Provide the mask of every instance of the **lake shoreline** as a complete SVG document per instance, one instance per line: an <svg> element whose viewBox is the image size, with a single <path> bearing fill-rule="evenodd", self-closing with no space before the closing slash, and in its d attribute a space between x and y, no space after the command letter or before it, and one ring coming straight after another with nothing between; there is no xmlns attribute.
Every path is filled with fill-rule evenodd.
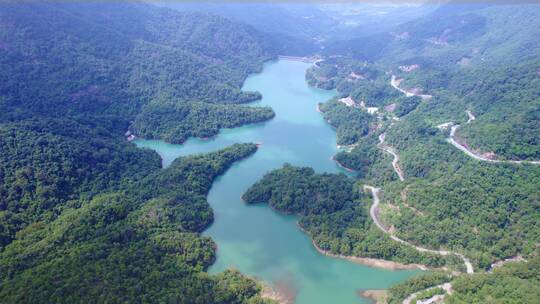
<svg viewBox="0 0 540 304"><path fill-rule="evenodd" d="M311 244L312 240L297 227L298 216L279 211L269 204L263 208L249 208L259 204L245 203L242 197L246 190L268 172L281 167L287 162L299 166L310 166L318 172L347 173L329 159L336 153L335 143L337 135L317 111L317 100L327 100L336 95L334 90L314 90L307 85L304 76L309 64L286 60L267 62L263 73L251 76L244 82L243 91L260 91L263 96L260 105L271 106L277 114L277 119L238 128L225 128L216 136L208 140L191 138L182 145L168 144L162 141L137 141L137 145L151 148L157 151L167 163L178 157L215 151L237 142L263 143L263 147L250 160L234 166L214 182L206 198L214 213L214 221L202 234L207 237L212 237L217 247L216 260L208 269L208 273L217 274L230 268L237 269L247 276L257 281L259 298L270 299L280 304L313 304L366 302L358 294L358 290L383 289L417 274L418 270L391 271L376 267L369 267L315 251ZM320 104L319 110L325 108Z"/></svg>
<svg viewBox="0 0 540 304"><path fill-rule="evenodd" d="M374 258L353 256L349 256L338 254L333 253L325 250L319 247L316 243L311 234L300 225L298 221L297 221L295 226L309 237L312 244L318 253L334 258L347 260L354 263L361 264L366 266L373 267L390 270L420 270L425 271L431 268L427 266L420 264L406 264L398 262L387 260ZM297 214L285 212L282 212L276 209L268 203L264 203L273 211L279 214L284 215L291 215L298 216ZM251 204L245 201L241 195L240 200L248 205Z"/></svg>
<svg viewBox="0 0 540 304"><path fill-rule="evenodd" d="M381 259L364 257L341 255L343 254L336 254L325 250L319 247L314 240L309 232L307 231L297 223L297 225L301 231L307 234L312 242L312 244L319 253L330 257L348 260L349 261L371 267L375 267L390 270L422 270L424 271L429 269L429 267L425 265L419 264L407 264Z"/></svg>
<svg viewBox="0 0 540 304"><path fill-rule="evenodd" d="M257 279L258 282L262 285L262 289L260 293L261 298L272 300L278 303L279 304L294 304L294 300L289 299L285 294L281 293L277 290L268 285L269 284L261 280Z"/></svg>
<svg viewBox="0 0 540 304"><path fill-rule="evenodd" d="M375 304L382 304L386 303L388 295L388 290L384 289L374 289L372 290L362 290L358 291L358 295L363 298L367 299L371 301Z"/></svg>
<svg viewBox="0 0 540 304"><path fill-rule="evenodd" d="M347 167L336 159L334 154L330 159L336 163L339 167L351 173L356 173L360 172L360 171L350 168Z"/></svg>

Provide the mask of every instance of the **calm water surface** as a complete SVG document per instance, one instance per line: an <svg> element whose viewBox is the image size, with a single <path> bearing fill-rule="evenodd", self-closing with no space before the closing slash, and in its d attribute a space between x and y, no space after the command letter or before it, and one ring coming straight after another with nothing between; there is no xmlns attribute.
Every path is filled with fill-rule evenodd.
<svg viewBox="0 0 540 304"><path fill-rule="evenodd" d="M266 281L278 289L295 295L297 304L350 303L370 303L358 296L357 291L364 289L379 289L388 287L418 273L418 271L392 271L369 267L321 255L314 249L308 236L301 232L296 225L296 217L277 214L265 205L247 206L240 199L241 194L268 171L280 167L286 162L296 165L313 167L318 172L343 172L330 158L337 152L335 133L316 110L316 104L332 98L336 92L312 88L307 85L304 76L309 64L295 61L280 60L266 64L262 73L251 76L245 81L244 90L261 92L264 98L256 104L272 106L277 116L269 122L222 131L217 137L210 140L191 139L181 145L168 144L162 141L136 140L138 146L154 149L160 154L165 167L179 156L214 151L238 142L253 142L262 143L261 147L253 156L237 163L215 182L207 198L215 213L215 222L203 233L213 238L218 245L217 260L210 270L213 274L229 268L236 268L246 274Z"/></svg>

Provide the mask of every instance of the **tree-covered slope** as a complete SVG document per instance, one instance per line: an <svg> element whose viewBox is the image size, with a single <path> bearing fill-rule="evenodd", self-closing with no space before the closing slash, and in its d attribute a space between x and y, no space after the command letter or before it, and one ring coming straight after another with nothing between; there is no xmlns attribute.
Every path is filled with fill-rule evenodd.
<svg viewBox="0 0 540 304"><path fill-rule="evenodd" d="M274 117L274 111L269 107L235 107L230 105L216 104L201 102L184 103L171 101L150 102L137 117L132 125L132 129L136 130L137 134L145 138L160 138L172 143L182 143L189 137L193 137L206 138L211 137L218 133L220 129L238 127L248 122L252 123L265 121Z"/></svg>
<svg viewBox="0 0 540 304"><path fill-rule="evenodd" d="M449 89L462 95L477 119L461 128L458 135L473 149L481 153L492 152L499 159L528 160L540 160L540 73L540 58L532 60L523 60L520 64L492 69L482 67L455 77L450 80Z"/></svg>
<svg viewBox="0 0 540 304"><path fill-rule="evenodd" d="M500 164L475 160L448 143L449 130L441 126L449 122L464 125L464 135L473 134L490 120L494 127L493 134L507 134L506 140L499 141L502 147L512 147L517 153L510 157L516 160L518 153L526 159L531 157L519 151L533 151L538 137L534 117L536 106L534 65L524 65L517 68L506 68L504 73L498 70L478 69L454 78L447 78L448 86L436 88L428 92L434 96L429 100L423 101L413 110L398 120L389 120L389 112L378 123L380 128L374 134L361 140L358 146L349 151L342 151L334 158L348 168L359 170L362 176L370 183L384 186L385 193L384 200L388 205L382 212L384 221L396 231L399 237L430 248L443 248L464 252L482 269L496 261L517 255L535 256L537 252L538 233L536 227L540 218L537 203L540 168L534 165ZM376 137L384 131L386 135L385 144L394 148L399 157L398 163L406 178L404 182L399 182L385 174L384 161L388 166L391 161L380 156L382 152ZM497 142L483 133L476 135L478 140L497 146ZM478 115L476 120L467 123L466 109L471 109ZM467 84L463 79L472 79L479 76L485 77L485 81ZM528 125L519 117L528 118ZM510 128L519 125L525 129ZM499 132L505 129L513 132Z"/></svg>
<svg viewBox="0 0 540 304"><path fill-rule="evenodd" d="M139 149L123 141L123 137L117 137L107 129L113 129L117 126L108 122L96 121L49 119L38 119L0 125L0 147L1 151L0 180L1 247L8 245L16 237L16 233L31 223L52 220L62 213L64 208L81 206L81 200L92 197L107 189L116 189L126 182L147 175L149 170L156 170L160 165L159 157L153 153Z"/></svg>
<svg viewBox="0 0 540 304"><path fill-rule="evenodd" d="M170 301L180 303L246 303L256 300L261 287L232 270L212 277L203 272L215 259L215 244L208 238L202 237L198 234L212 222L213 216L205 197L214 178L225 171L232 163L255 152L256 147L253 143L233 146L214 153L178 159L167 169L147 168L144 176L131 176L122 179L118 188L102 187L99 180L93 182L92 186L103 191L91 197L73 197L69 205L64 205L61 215L53 219L39 219L17 232L17 237L0 252L0 293L3 303L63 303L97 301L127 302ZM38 174L46 173L36 169Z"/></svg>
<svg viewBox="0 0 540 304"><path fill-rule="evenodd" d="M345 55L361 60L381 61L386 63L413 64L419 64L432 67L449 66L455 65L463 59L477 63L487 62L492 65L497 65L503 62L514 63L523 58L534 57L532 50L539 47L537 22L540 11L540 6L534 3L510 4L501 4L463 3L459 1L450 1L427 15L396 26L390 31L342 41L335 41L324 50L327 55Z"/></svg>
<svg viewBox="0 0 540 304"><path fill-rule="evenodd" d="M427 300L435 295L444 295L444 303L523 303L537 304L540 293L538 274L540 270L539 258L536 258L528 261L516 262L508 262L491 270L490 273L482 273L463 276L452 276L438 272L426 274L402 282L389 289L387 300L389 304L401 304L406 298L414 302L418 300ZM443 289L435 287L447 282L451 286L452 294L447 294Z"/></svg>
<svg viewBox="0 0 540 304"><path fill-rule="evenodd" d="M172 2L159 2L159 5L170 7L182 11L205 12L223 16L229 19L249 25L264 33L275 49L282 55L310 55L318 51L320 47L318 42L324 34L334 31L337 24L333 19L316 5L305 3L275 3L253 2Z"/></svg>
<svg viewBox="0 0 540 304"><path fill-rule="evenodd" d="M211 136L223 128L270 119L273 115L272 109L239 105L261 97L258 93L241 92L240 87L248 73L259 70L263 60L273 57L264 39L253 29L213 16L188 13L184 14L137 2L104 3L32 2L2 1L0 7L0 175L0 302L11 303L136 302L215 303L263 303L258 284L233 270L211 276L204 271L215 260L215 243L199 234L213 221L213 214L205 198L214 178L225 171L231 164L254 153L257 147L252 144L239 144L214 153L178 159L167 169L161 169L159 156L154 152L137 148L125 139L126 129L137 132L137 128L151 130L152 137L181 142L190 136ZM155 115L160 111L167 113L165 121Z"/></svg>
<svg viewBox="0 0 540 304"><path fill-rule="evenodd" d="M373 120L370 114L357 108L347 106L335 99L331 100L319 105L320 112L322 113L325 120L330 124L337 129L337 141L338 145L351 145L356 144L359 140L361 138L368 134L370 128L370 124Z"/></svg>
<svg viewBox="0 0 540 304"><path fill-rule="evenodd" d="M496 159L525 160L538 160L540 147L540 127L537 120L540 95L538 70L540 66L538 59L522 60L519 64L492 67L485 65L474 65L462 68L433 69L426 67L419 67L407 73L398 69L393 72L401 80L399 86L408 91L428 93L437 97L431 104L452 103L453 110L449 111L433 105L428 115L437 115L441 118L446 117L447 121L439 121L459 123L468 109L476 118L472 123L464 124L457 135L463 143L479 153L494 153ZM419 97L407 97L390 85L392 76L382 73L381 68L375 65L371 68L351 59L339 58L331 58L310 69L307 77L312 84L324 87L336 88L342 96L350 96L358 103L362 101L368 106L374 106L392 116L402 117L415 110L422 101ZM350 109L350 115L358 109Z"/></svg>
<svg viewBox="0 0 540 304"><path fill-rule="evenodd" d="M540 158L539 151L540 129L538 123L538 110L540 103L540 97L538 68L540 67L539 59L523 60L517 64L499 66L475 65L464 68L452 68L440 70L423 69L408 73L400 73L399 77L403 77L402 85L407 88L419 88L444 98L451 97L464 111L468 110L476 119L464 125L457 133L458 139L478 154L493 153L493 158L501 160L536 160ZM448 117L456 123L462 119L454 117Z"/></svg>
<svg viewBox="0 0 540 304"><path fill-rule="evenodd" d="M268 109L247 109L239 104L260 98L260 94L240 92L240 87L249 73L259 70L263 61L272 57L273 53L261 35L251 28L233 23L223 18L201 14L177 12L140 3L44 3L7 1L0 4L0 79L1 105L10 111L2 111L0 121L13 120L40 115L77 115L83 112L87 115L115 115L128 121L135 120L149 102L172 101L161 105L172 107L178 104L189 104L196 102L227 104L241 124L261 121L242 115L245 111L256 112L268 119ZM221 114L223 108L208 106L209 116L190 122L199 128ZM154 137L163 138L174 130L164 129ZM194 134L179 133L176 138L185 138ZM145 121L149 128L154 128L154 121ZM179 115L175 120L182 121L183 117Z"/></svg>
<svg viewBox="0 0 540 304"><path fill-rule="evenodd" d="M424 264L435 267L439 267L454 261L429 253L419 253L410 246L395 242L376 228L369 217L370 197L363 195L360 187L355 180L342 174L315 174L312 168L296 167L286 164L283 168L274 170L268 173L260 180L249 188L241 197L248 203L267 203L274 209L280 212L300 215L299 225L311 236L318 247L335 254L391 260L407 264L412 263Z"/></svg>
<svg viewBox="0 0 540 304"><path fill-rule="evenodd" d="M535 256L538 250L534 244L538 242L538 232L536 228L540 220L538 209L538 186L540 182L540 168L534 165L494 164L473 159L451 145L445 139L446 135L434 127L445 120L433 120L428 115L428 109L421 109L427 112L420 111L412 115L405 121L392 127L388 132L388 142L399 152L401 165L408 179L403 183L388 187L388 201L413 208L403 208L399 214L386 213L388 222L394 225L404 238L433 247L439 246L468 251L471 258L482 268L488 267L492 262L517 255ZM467 116L463 113L463 120Z"/></svg>
<svg viewBox="0 0 540 304"><path fill-rule="evenodd" d="M501 267L494 269L492 273L461 277L456 278L452 283L454 293L444 300L448 303L484 303L488 302L493 303L537 303L540 296L540 259L536 258L525 263L510 263Z"/></svg>
<svg viewBox="0 0 540 304"><path fill-rule="evenodd" d="M405 32L395 32L375 50L380 52L371 56L346 57L333 55L325 57L308 71L307 78L311 84L327 88L336 88L342 97L352 97L346 103L355 102L352 106L340 105L343 113L330 122L334 125L350 125L350 130L370 128L371 135L360 138L356 147L339 153L335 158L340 164L359 171L362 182L382 187L382 204L379 215L385 225L399 237L419 246L462 253L471 259L477 271L487 270L492 263L516 256L532 259L538 255L538 225L540 218L538 206L540 168L536 165L479 161L457 149L448 142L450 123L463 125L455 135L479 152L495 152L497 159L537 160L539 133L536 116L538 108L538 18L533 17L540 11L536 5L510 6L455 6L449 5L427 17L402 25ZM385 140L384 145L392 147L398 156L397 164L404 173L405 181L399 181L386 175L390 160L382 156L381 140ZM350 116L366 106L378 107L381 118L356 121ZM487 296L492 287L487 286L485 290L477 289L462 297L477 301ZM508 294L496 298L503 302L513 296ZM519 280L513 272L505 281ZM418 95L423 97L406 97L404 93ZM517 21L505 26L508 19ZM366 57L377 62L365 62ZM487 274L485 280L492 283ZM474 117L467 116L469 110ZM335 101L327 106L337 105Z"/></svg>
<svg viewBox="0 0 540 304"><path fill-rule="evenodd" d="M326 66L324 61L310 71L317 77L321 73L336 82L339 92L359 96L381 96L370 98L384 104L393 101L397 106L391 113L386 106L379 121L370 123L372 134L361 139L354 148L338 153L334 158L342 165L358 171L367 183L384 186L385 200L389 207L383 209L382 215L388 225L393 226L398 235L417 244L432 248L443 248L466 252L481 269L487 267L493 262L520 254L530 256L536 255L538 250L533 244L538 242L537 229L526 227L536 227L540 219L537 204L540 171L538 166L486 162L475 160L448 143L449 127L443 125L449 122L462 125L456 134L477 150L496 151L497 158L534 159L539 134L534 117L537 107L537 66L534 60L515 66L489 68L480 66L458 72L446 69L444 74L430 73L434 70L427 68L408 73L404 72L397 74L407 80L404 85L424 84L432 98L421 101L398 120L394 119L401 104L407 104L386 91L393 90L402 96L404 102L417 97L406 97L390 85L390 75L386 75L386 84L374 77L370 89L365 89L365 82L378 73L357 68L366 64L349 59L331 59L326 63L335 69L331 74L325 74ZM387 170L392 160L384 157L377 135L386 134L385 144L394 148L399 157L398 163L406 178L404 183L396 181L394 172ZM357 123L350 119L334 122L338 125L352 123L353 127L362 128L369 120ZM430 75L440 75L438 79L414 78L424 72ZM476 114L476 119L467 124L466 109ZM342 106L350 116L359 109ZM362 75L361 79L351 79L351 73Z"/></svg>

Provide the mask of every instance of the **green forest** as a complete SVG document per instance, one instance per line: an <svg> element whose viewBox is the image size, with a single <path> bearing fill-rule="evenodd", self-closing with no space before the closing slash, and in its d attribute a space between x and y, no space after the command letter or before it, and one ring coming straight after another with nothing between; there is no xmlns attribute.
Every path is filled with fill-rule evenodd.
<svg viewBox="0 0 540 304"><path fill-rule="evenodd" d="M161 169L161 158L153 151L137 148L125 139L127 129L138 135L181 142L192 136L205 137L215 135L220 129L267 120L274 116L272 109L240 105L261 98L258 92L241 92L240 87L249 73L261 70L262 62L275 55L263 36L252 29L216 16L177 12L137 2L109 3L44 3L5 1L0 4L0 190L0 298L3 303L84 303L92 302L135 303L163 302L188 303L268 303L260 297L262 286L233 269L211 276L205 271L215 260L216 244L210 239L199 234L213 222L213 213L205 198L213 180L235 162L255 153L255 144L237 144L217 152L178 159L167 169ZM154 118L167 112L163 120Z"/></svg>
<svg viewBox="0 0 540 304"><path fill-rule="evenodd" d="M274 117L274 111L269 107L258 107L242 106L230 107L230 105L208 103L202 102L182 102L169 100L163 101L152 102L144 107L136 119L131 127L137 135L147 139L162 139L171 143L182 143L190 137L208 138L217 134L220 129L238 127L248 123L264 122Z"/></svg>
<svg viewBox="0 0 540 304"><path fill-rule="evenodd" d="M445 300L449 304L460 303L481 303L487 301L497 303L524 303L531 304L536 303L540 297L540 260L536 258L525 263L509 263L501 267L494 269L492 273L477 274L470 276L457 277L452 283L454 293Z"/></svg>
<svg viewBox="0 0 540 304"><path fill-rule="evenodd" d="M240 88L247 74L261 70L263 61L275 57L274 51L267 43L264 36L250 28L233 23L223 18L192 13L181 13L140 3L79 3L43 4L9 1L1 3L0 20L0 41L10 41L2 50L0 76L1 105L5 110L0 115L0 122L26 119L30 117L95 116L109 116L125 120L126 124L119 132L125 132L129 127L133 134L181 142L191 136L213 136L222 128L263 121L274 117L269 108L250 108L240 105L261 98L258 92L241 92ZM171 120L183 121L186 115L193 129L148 118L160 111L168 111ZM205 38L213 32L212 40ZM130 126L129 121L135 121L136 125Z"/></svg>
<svg viewBox="0 0 540 304"><path fill-rule="evenodd" d="M435 271L429 273L423 274L392 286L388 291L389 295L387 300L388 304L401 304L405 298L412 294L443 283L447 282L452 279L452 276L444 272Z"/></svg>
<svg viewBox="0 0 540 304"><path fill-rule="evenodd" d="M459 130L458 135L469 147L480 152L493 152L498 159L523 160L540 160L540 138L538 134L540 133L538 108L540 104L539 78L537 71L539 64L538 57L517 63L511 66L489 67L485 66L426 70L418 70L404 76L406 80L404 85L412 87L422 87L441 95L451 96L454 100L459 99L465 108L473 113L477 119Z"/></svg>
<svg viewBox="0 0 540 304"><path fill-rule="evenodd" d="M299 224L313 239L317 246L323 250L338 254L384 259L405 263L415 263L424 264L435 267L440 267L447 264L453 267L455 261L451 258L445 258L431 254L420 254L410 246L403 245L392 240L375 227L369 216L369 207L371 203L371 197L362 193L361 188L354 179L350 178L343 174L316 174L313 169L306 167L295 167L285 163L283 168L269 172L263 178L248 189L242 196L243 200L250 204L257 203L267 203L274 209L282 213L300 215Z"/></svg>
<svg viewBox="0 0 540 304"><path fill-rule="evenodd" d="M398 179L391 165L392 158L389 154L385 153L379 148L377 146L379 140L377 134L374 133L359 140L353 148L349 150L341 150L334 156L334 160L341 165L354 171L359 179L374 179L378 181L392 181Z"/></svg>
<svg viewBox="0 0 540 304"><path fill-rule="evenodd" d="M365 183L384 186L386 203L399 207L399 214L386 207L383 219L394 228L400 237L431 248L444 248L466 253L480 268L486 268L495 261L518 255L534 256L539 253L535 245L539 241L537 231L526 227L536 227L540 219L537 203L540 167L532 165L491 164L474 160L447 143L448 131L440 130L436 126L449 122L463 125L456 136L464 139L469 146L484 152L494 152L500 159L535 160L539 140L536 115L540 93L538 89L538 59L533 58L512 66L503 65L492 67L481 64L466 67L449 65L446 57L431 58L431 65L425 64L421 59L404 61L398 63L418 64L418 68L409 73L397 68L393 73L405 80L399 85L410 90L417 88L434 96L431 100L422 101L417 97L408 98L390 86L390 74L384 72L388 62L370 64L356 59L336 56L311 68L307 77L315 85L337 89L342 96L352 96L370 106L384 106L383 118L378 122L365 120L356 124L350 116L342 115L343 122L330 121L333 126L347 125L349 130L371 128L373 132L361 138L353 148L339 152L334 158L340 165L356 171ZM408 178L404 183L398 182L390 164L392 159L378 147L377 136L386 131L388 144L397 150L400 157L400 166ZM466 110L470 110L477 118L468 124ZM352 116L357 110L342 106ZM510 40L507 48L514 48L516 41ZM392 112L387 106L393 103L397 105ZM489 17L499 23L499 15ZM498 56L514 55L508 51ZM374 99L380 104L368 102ZM461 47L453 46L456 51Z"/></svg>
<svg viewBox="0 0 540 304"><path fill-rule="evenodd" d="M370 183L386 186L385 201L402 206L398 215L389 211L384 215L386 221L395 227L400 237L433 248L447 248L465 252L483 269L495 261L520 254L536 255L538 249L533 245L539 242L537 231L527 227L535 227L540 219L537 204L539 195L537 186L540 182L540 167L531 165L495 165L474 160L444 141L447 134L434 127L449 120L464 123L467 118L465 112L456 112L455 108L465 104L454 96L443 92L428 104L424 104L402 121L388 129L387 140L400 153L401 167L409 178L405 183L396 182L390 166L391 158L385 157L377 146L376 135L366 138L350 152L344 151L337 154L335 158L340 164L355 170ZM457 100L452 104L449 100Z"/></svg>
<svg viewBox="0 0 540 304"><path fill-rule="evenodd" d="M422 290L448 282L452 284L452 294L445 296L444 303L513 303L511 304L524 303L531 304L536 303L540 295L539 280L538 274L540 270L539 259L536 258L525 263L520 263L512 262L496 268L491 273L482 273L464 276L453 276L440 272L434 272L415 277L398 284L389 289L388 304L395 304L402 303L405 298L416 292L421 292L415 299L430 298L430 293L423 295ZM431 294L444 294L443 290L434 288Z"/></svg>
<svg viewBox="0 0 540 304"><path fill-rule="evenodd" d="M383 187L382 219L403 239L428 248L439 248L462 253L472 260L478 274L453 278L444 273L428 274L397 285L390 290L389 303L399 303L413 292L419 291L421 297L429 298L443 290L439 288L422 292L426 288L451 281L456 293L444 300L450 303L535 303L537 278L534 274L538 255L538 242L540 166L524 164L494 164L473 159L448 143L449 129L437 127L449 122L462 125L456 136L469 147L480 153L491 152L500 160L539 160L538 102L539 96L538 56L531 56L530 49L538 50L538 40L533 40L537 26L527 26L540 10L508 7L498 13L493 6L470 11L455 6L455 11L437 11L429 17L405 25L411 38L403 38L406 42L392 42L386 37L372 43L393 46L403 53L379 46L380 54L368 54L359 49L358 53L326 57L309 69L306 78L311 85L327 89L337 89L340 97L352 97L355 102L378 108L381 118L377 121L357 107L348 107L334 99L320 106L323 116L337 131L339 144L357 144L340 152L333 158L341 165L355 171L359 180L356 185L368 184ZM301 177L286 167L278 171L271 172L246 192L245 197L248 202L266 202L279 211L299 214L301 225L321 248L332 252L366 257L371 255L355 245L370 243L358 238L348 246L343 244L343 233L338 229L328 229L344 219L350 223L350 214L324 211L315 218L311 210L324 195L326 186L305 190L310 183L305 177L301 185L295 184ZM386 144L394 148L400 156L399 164L407 178L404 182L398 181L391 165L392 158L380 149L377 136L386 132ZM399 86L409 91L433 95L429 100L406 96L390 86L391 74L402 80ZM425 24L432 18L445 18L442 26L453 27L456 20L471 25L444 30L436 26L426 31ZM368 227L358 228L369 221L367 212L370 202L359 193L358 201L364 203L356 228L369 232ZM493 263L517 256L524 256L529 262L511 263L486 274ZM451 33L437 46L430 45L425 38L438 32ZM503 26L504 18L519 18L515 24ZM490 44L496 39L501 44L489 50L482 47ZM318 175L303 167L302 175ZM476 119L468 122L467 110L472 112ZM528 28L516 36L511 29ZM418 47L412 52L410 48L415 43Z"/></svg>
<svg viewBox="0 0 540 304"><path fill-rule="evenodd" d="M401 167L409 178L405 183L395 183L387 188L387 198L389 202L410 206L415 209L404 208L399 216L387 214L387 220L394 225L404 238L433 247L452 248L459 251L465 250L481 268L485 268L495 261L520 254L536 255L538 249L533 245L539 241L537 231L526 227L535 227L540 219L537 206L539 193L537 186L540 182L540 167L532 165L494 164L474 160L445 142L445 134L432 126L443 121L430 122L435 118L418 111L400 124L400 128L391 128L388 132L388 142L399 151L401 159ZM414 209L422 211L422 215L418 216ZM402 195L405 190L406 196Z"/></svg>
<svg viewBox="0 0 540 304"><path fill-rule="evenodd" d="M0 263L0 303L229 303L258 304L274 302L262 297L264 285L234 269L210 275L207 270L216 261L216 242L201 234L215 219L206 197L214 180L237 162L257 152L254 143L233 144L216 152L180 157L165 169L157 152L139 148L126 140L126 135L180 144L193 137L210 139L224 129L266 122L277 115L270 107L250 104L262 98L261 93L241 91L245 79L284 51L315 55L316 62L306 71L306 82L316 88L337 90L336 98L318 103L322 118L335 129L339 150L332 160L354 172L349 175L325 173L288 164L267 173L241 196L247 204L265 203L278 212L298 216L298 223L320 250L335 254L388 260L405 264L423 264L434 269L389 288L387 303L399 303L416 291L422 300L445 292L436 285L451 283L453 293L445 296L445 303L537 303L540 296L540 165L508 163L504 160L540 161L540 10L538 6L442 5L419 18L405 22L395 29L328 39L315 33L325 27L310 16L286 16L295 37L278 32L269 33L213 14L168 9L141 2L44 2L7 0L0 3ZM471 260L476 273L465 275L463 262L453 255L439 256L395 241L375 226L368 211L374 199L362 189L367 184L382 188L380 218L397 237L422 247L458 252ZM449 144L450 125L461 125L455 136L466 148L504 162L495 163L476 160ZM385 145L395 150L406 180L400 182L392 165L393 156L382 150L379 137L385 133ZM433 97L407 96L390 84L395 75L401 89ZM492 264L516 257L525 260L493 268ZM353 105L347 105L339 99L351 97ZM260 20L263 28L277 23ZM283 14L278 10L267 12L274 17ZM325 36L339 31L324 28ZM367 107L378 108L370 115ZM476 117L469 120L466 110Z"/></svg>
<svg viewBox="0 0 540 304"><path fill-rule="evenodd" d="M371 115L357 108L349 108L341 102L335 99L333 99L323 104L319 104L319 108L322 113L324 118L337 130L337 143L340 145L351 145L356 143L361 138L368 134L370 125L372 121Z"/></svg>
<svg viewBox="0 0 540 304"><path fill-rule="evenodd" d="M43 303L51 301L61 303L97 301L130 302L224 303L263 303L258 294L262 287L232 270L213 277L203 272L215 259L215 245L212 240L198 234L213 221L213 214L206 200L206 195L214 178L222 173L234 162L256 152L255 144L236 145L214 153L177 159L169 168L160 169L158 156L153 152L137 149L125 144L133 152L126 157L123 150L102 154L114 158L96 174L89 172L85 181L78 181L69 176L70 172L85 169L78 160L65 153L65 162L57 165L66 171L50 168L50 176L57 179L56 185L66 184L66 190L72 190L52 206L48 206L38 197L30 203L8 202L7 210L2 211L3 229L7 219L11 220L13 233L3 236L3 249L0 255L1 282L0 291L2 301L14 303ZM22 166L15 173L16 185L11 189L3 190L21 197L29 197L35 193L45 197L54 191L42 177L48 171L39 167L30 172ZM44 140L28 141L34 156L26 161L37 161L43 148L54 158L56 152L47 147L47 143L57 141L66 147L70 145L59 136ZM114 176L119 169L109 164L120 163L121 157L132 158L120 176ZM104 176L110 179L110 185L102 185Z"/></svg>

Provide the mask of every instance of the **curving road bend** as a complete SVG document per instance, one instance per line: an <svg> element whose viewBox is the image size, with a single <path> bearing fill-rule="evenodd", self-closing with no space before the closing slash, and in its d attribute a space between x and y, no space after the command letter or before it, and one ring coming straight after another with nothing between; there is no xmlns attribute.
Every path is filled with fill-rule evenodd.
<svg viewBox="0 0 540 304"><path fill-rule="evenodd" d="M503 160L491 159L477 153L471 150L467 147L457 141L456 140L456 133L460 126L461 125L452 125L449 138L446 139L449 143L469 156L477 160L482 161L494 163L498 163L521 164L527 164L540 165L540 161L534 161L512 160ZM467 123L468 124L475 120L475 116L468 109L466 112L469 117Z"/></svg>
<svg viewBox="0 0 540 304"><path fill-rule="evenodd" d="M433 97L432 95L424 94L418 94L411 91L408 91L401 88L399 86L402 80L403 79L399 79L399 81L394 74L393 76L392 74L390 84L392 87L406 95L406 97L410 97L417 96L423 99L424 100L428 100L432 98Z"/></svg>
<svg viewBox="0 0 540 304"><path fill-rule="evenodd" d="M432 253L444 256L449 255L454 255L460 258L464 263L466 267L466 272L470 274L475 272L474 271L472 264L468 258L463 255L459 253L449 251L441 250L434 250L421 247L415 245L400 238L389 232L389 230L382 224L378 218L378 209L380 201L380 188L372 187L374 186L364 185L364 190L367 190L371 191L373 199L373 203L370 209L370 215L373 221L379 229L390 236L390 238L400 243L414 247L418 251L423 252Z"/></svg>
<svg viewBox="0 0 540 304"><path fill-rule="evenodd" d="M405 304L411 304L411 301L415 299L419 294L425 291L428 291L437 288L442 288L447 294L451 295L453 291L451 283L446 283L428 288L414 293L408 296L402 303ZM420 303L421 304L425 304L438 303L443 299L445 295L436 295L432 297L423 301L417 301L416 304Z"/></svg>
<svg viewBox="0 0 540 304"><path fill-rule="evenodd" d="M385 133L383 133L379 135L379 142L378 147L384 151L390 154L394 157L392 164L394 170L398 176L401 182L405 180L404 174L400 166L399 165L399 156L393 148L389 146L384 144L385 137Z"/></svg>
<svg viewBox="0 0 540 304"><path fill-rule="evenodd" d="M476 118L472 113L470 110L466 110L466 112L468 116L467 124L475 120Z"/></svg>
<svg viewBox="0 0 540 304"><path fill-rule="evenodd" d="M378 209L380 201L379 193L381 189L372 186L364 185L364 190L372 191L373 203L370 209L370 215L373 221L379 229L390 236L390 238L403 244L409 245L421 252L425 252L437 254L445 256L451 254L460 258L466 266L466 273L471 274L475 272L469 259L460 253L442 250L434 250L416 246L394 235L382 224L378 218ZM437 126L440 128L451 126L450 135L447 141L455 147L476 160L497 163L526 164L540 165L540 161L497 160L488 158L471 150L467 147L456 141L456 133L460 126L451 122ZM384 144L385 136L383 132L379 137L379 148L394 156L392 163L394 170L399 177L401 181L404 181L403 173L398 163L399 157L393 148ZM445 283L440 285L434 286L414 293L405 298L402 304L409 304L422 292L436 288L442 288L447 294L452 295L452 287L451 283ZM424 100L432 99L432 95L424 95L405 90L399 87L401 80L398 80L395 75L392 75L390 85L397 90L409 97L416 96L420 97ZM445 295L436 295L423 301L417 301L417 303L424 304L429 304L438 302L443 300ZM477 117L469 110L465 110L468 117L466 124L473 122ZM518 260L518 258L508 259L509 261ZM495 264L491 266L490 273L495 266Z"/></svg>

